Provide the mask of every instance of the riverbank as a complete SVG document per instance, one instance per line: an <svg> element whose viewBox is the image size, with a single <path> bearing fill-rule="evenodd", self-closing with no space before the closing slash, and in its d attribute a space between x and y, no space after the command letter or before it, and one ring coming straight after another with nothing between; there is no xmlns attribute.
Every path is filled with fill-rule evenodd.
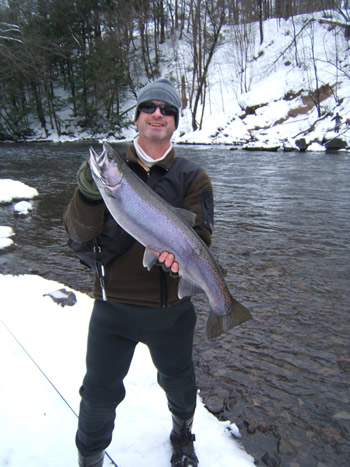
<svg viewBox="0 0 350 467"><path fill-rule="evenodd" d="M312 139L303 137L294 140L289 138L278 139L274 138L270 139L266 138L266 129L262 134L257 131L251 131L248 137L242 137L238 141L231 137L226 136L223 138L218 139L212 136L207 137L200 134L189 134L185 136L179 136L177 131L175 134L172 142L174 145L189 146L204 146L225 147L233 151L239 150L248 151L289 152L350 152L350 127L344 126L340 132L328 131L317 136ZM20 142L35 143L76 143L83 142L100 143L107 142L110 144L131 143L138 134L134 131L128 131L126 136L111 136L83 134L75 136L62 136L53 135L47 138L38 137L31 138ZM1 141L0 143L17 143L14 141Z"/></svg>

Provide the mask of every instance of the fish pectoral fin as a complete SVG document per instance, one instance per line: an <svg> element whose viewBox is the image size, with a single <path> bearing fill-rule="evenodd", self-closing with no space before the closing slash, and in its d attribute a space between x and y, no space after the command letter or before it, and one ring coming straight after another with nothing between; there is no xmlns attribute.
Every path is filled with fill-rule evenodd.
<svg viewBox="0 0 350 467"><path fill-rule="evenodd" d="M187 223L192 227L195 225L196 215L195 213L185 209L181 208L175 208L178 215Z"/></svg>
<svg viewBox="0 0 350 467"><path fill-rule="evenodd" d="M232 297L231 306L231 311L226 315L217 315L212 311L210 311L206 327L206 332L208 339L211 339L219 336L223 333L240 324L252 318L250 313L247 308L242 305Z"/></svg>
<svg viewBox="0 0 350 467"><path fill-rule="evenodd" d="M143 266L150 270L157 262L159 254L158 252L150 248L146 248L144 253L143 260Z"/></svg>
<svg viewBox="0 0 350 467"><path fill-rule="evenodd" d="M192 296L197 295L203 293L203 291L198 285L193 282L188 280L181 277L179 283L178 291L178 295L179 299L181 299L188 296Z"/></svg>

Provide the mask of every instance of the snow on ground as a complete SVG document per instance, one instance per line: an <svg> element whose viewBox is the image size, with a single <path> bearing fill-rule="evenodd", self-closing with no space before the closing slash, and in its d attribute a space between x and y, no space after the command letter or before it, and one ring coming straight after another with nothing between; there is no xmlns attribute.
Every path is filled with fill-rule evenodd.
<svg viewBox="0 0 350 467"><path fill-rule="evenodd" d="M350 82L346 75L349 64L342 60L343 74L339 72L336 45L342 57L347 57L348 44L341 29L331 29L326 25L320 25L321 12L313 15L302 15L286 20L273 18L263 22L264 40L260 46L259 39L258 24L245 25L249 30L249 46L242 41L236 50L232 45L232 35L235 29L227 28L223 31L224 40L222 45L218 48L210 65L207 94L202 129L192 132L190 111L188 109L183 112L178 131L174 135L175 142L193 144L219 144L240 145L250 143L253 135L255 140L268 146L295 147L295 142L298 138L305 137L307 143L322 142L323 138L329 140L338 136L334 131L335 123L332 119L337 111L342 118L340 132L344 141L350 144L350 127L348 132L344 121L350 117ZM330 96L321 102L322 115L330 114L320 121L315 107L302 114L301 109L306 106L303 99L316 87L315 67L319 86L328 85L333 88ZM185 54L181 54L182 59L164 68L164 74L180 76L184 75L189 83L191 77ZM247 57L245 63L240 55L239 48L247 50ZM320 144L307 149L312 151L319 150L324 151L325 147ZM298 37L298 46L294 47L293 36L294 26ZM197 116L199 121L202 110L200 105ZM251 113L246 112L248 107L256 109ZM180 40L177 47L183 47Z"/></svg>
<svg viewBox="0 0 350 467"><path fill-rule="evenodd" d="M87 295L68 289L62 284L33 275L13 276L0 274L1 303L0 318L0 373L2 377L0 388L0 411L2 418L0 452L0 464L15 467L72 467L77 465L77 455L74 441L80 397L78 391L85 373L85 359L88 324L93 302ZM113 441L108 450L110 457L121 467L135 467L139 466L164 467L170 465L171 450L169 442L171 419L164 393L157 383L156 371L146 346L140 344L137 348L130 371L125 381L127 397L118 408ZM237 439L239 432L236 426L227 422L220 422L206 410L199 396L193 432L197 435L196 448L201 467L241 467L254 465L253 458L245 452ZM7 202L11 191L13 200L36 195L38 191L25 189L16 181L6 182L7 191L2 190L3 180L0 180L0 202ZM11 227L0 226L0 249L6 248L14 233ZM71 307L57 304L72 291L77 299ZM104 465L111 465L107 457Z"/></svg>
<svg viewBox="0 0 350 467"><path fill-rule="evenodd" d="M320 12L307 15L300 15L288 19L272 18L263 22L264 40L260 45L259 23L223 28L222 40L213 57L208 71L205 105L202 122L202 105L200 101L196 117L198 124L202 123L202 127L193 132L191 112L188 107L182 111L179 127L174 134L174 142L182 144L222 144L243 147L254 143L256 148L266 148L279 146L281 150L299 149L295 141L304 138L309 151L325 150L324 143L340 137L346 147L350 149L350 128L344 123L350 116L350 94L348 42L345 37L343 28L319 23L324 14ZM160 76L172 79L176 77L179 84L183 76L187 84L192 82L193 63L192 52L184 32L183 40L170 39L161 45L163 57L170 57L160 64ZM122 138L129 142L138 134L135 124L112 136L92 135L87 132L77 132L77 125L67 125L72 119L70 108L59 111L62 122L67 124L64 135L58 136L53 130L47 139L39 126L33 129L36 139L58 142L75 141L94 138L100 141L117 142ZM320 104L321 118L314 106L310 104L310 96L317 88L316 83L319 89L327 89ZM335 123L333 119L337 112L342 118L339 133L335 132ZM125 108L129 108L136 103L133 94L125 104ZM247 28L244 38L237 39L237 30ZM341 22L340 16L332 10L328 15ZM133 121L134 113L134 108L127 113L129 120ZM294 33L298 39L295 44Z"/></svg>
<svg viewBox="0 0 350 467"><path fill-rule="evenodd" d="M2 298L0 332L1 364L2 383L0 387L0 400L2 420L0 451L0 465L35 467L68 467L78 465L74 441L80 397L78 391L84 375L87 330L93 299L73 290L78 302L72 306L60 306L50 297L50 293L64 288L63 284L30 275L18 276L0 275ZM171 419L167 406L166 397L157 383L156 373L147 348L139 343L129 373L125 381L127 397L118 408L113 440L107 452L119 467L132 467L144 465L155 467L164 467L170 465L171 450L168 437L171 429ZM229 422L220 422L206 410L199 395L194 427L197 436L196 447L201 467L240 467L254 465L253 459L244 450L232 434L239 435L237 427ZM107 458L104 465L110 465Z"/></svg>
<svg viewBox="0 0 350 467"><path fill-rule="evenodd" d="M0 408L3 422L1 432L0 465L35 467L68 467L77 465L74 441L79 400L78 390L83 376L88 321L93 302L89 297L74 291L78 302L72 307L60 307L47 293L61 289L63 285L34 276L0 276L2 298L0 331L1 365ZM293 116L295 111L304 105L300 91L313 85L314 78L305 65L311 62L312 43L307 28L298 54L304 66L296 67L290 65L296 52L293 48L281 54L291 42L293 27L291 21L272 19L264 23L264 42L262 46L256 44L245 71L248 88L242 91L242 77L230 44L223 44L216 54L211 66L207 103L202 130L193 132L191 128L191 115L189 110L184 111L173 140L179 143L257 145L282 145L296 148L295 141L300 133L310 144L308 150L324 152L325 148L320 142L340 136L348 142L350 133L345 125L346 118L350 117L350 81L337 74L336 68L330 65L335 46L327 38L326 28L315 25L315 51L319 61L319 82L333 86L334 93L322 102L322 108L327 117L319 119L315 109ZM169 465L170 447L168 439L171 423L164 394L157 385L155 371L146 348L139 345L131 369L126 381L127 397L118 409L114 439L108 451L120 467L146 465L154 467ZM220 422L205 409L199 397L194 429L197 436L196 447L202 466L218 467L254 465L253 460L232 437L229 430L238 433L237 428L229 423ZM38 196L38 191L18 181L0 179L0 203L10 203L14 200L27 200ZM0 249L5 249L13 244L14 230L8 226L0 226ZM164 74L174 71L175 76L187 75L188 69L179 45L180 61L174 61ZM335 125L332 119L337 111L343 118L339 134L334 131ZM301 30L307 17L302 16L294 18L297 30ZM131 140L137 133L134 127L124 132L125 139ZM347 43L340 34L333 39L342 42L343 51L347 51ZM255 111L242 117L247 106L257 107ZM51 141L65 141L73 138L59 138L52 135ZM296 96L288 100L284 99L288 92ZM73 139L80 139L85 135L76 135Z"/></svg>
<svg viewBox="0 0 350 467"><path fill-rule="evenodd" d="M193 132L191 111L187 108L182 111L179 127L174 134L174 142L184 144L223 144L241 147L252 143L263 148L280 146L280 150L293 148L297 150L296 141L304 137L309 151L325 150L324 142L339 138L350 148L350 128L344 123L350 116L350 94L348 42L345 37L343 28L320 23L323 13L315 13L311 15L300 15L286 20L276 17L263 22L264 40L260 45L258 23L224 28L222 32L222 42L216 51L209 67L204 114L201 128ZM186 83L192 83L193 61L191 49L184 33L184 40L169 40L162 45L163 57L172 57L161 64L161 76L169 78L176 77L179 83L184 76ZM137 135L136 126L131 126L120 133L106 138L104 134L96 136L100 141L117 142L122 137L129 142ZM58 136L52 133L48 140L59 142L92 138L90 133L76 134L76 127L66 129L71 136ZM321 118L311 102L310 95L316 90L317 86L326 90L320 103ZM338 112L342 119L339 133L335 132L334 116ZM237 29L247 27L247 34L239 40L235 36ZM197 114L197 124L201 121L202 105L200 101ZM125 108L131 107L136 102L133 97L125 104ZM333 10L330 14L336 20L342 20ZM134 109L127 114L131 122L134 115ZM295 46L294 33L299 37ZM71 120L68 114L63 120ZM40 136L39 127L35 133Z"/></svg>

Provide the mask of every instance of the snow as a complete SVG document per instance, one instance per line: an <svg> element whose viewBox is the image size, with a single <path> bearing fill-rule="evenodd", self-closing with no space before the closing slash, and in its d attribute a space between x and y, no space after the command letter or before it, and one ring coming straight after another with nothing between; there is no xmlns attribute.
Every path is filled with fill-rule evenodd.
<svg viewBox="0 0 350 467"><path fill-rule="evenodd" d="M63 284L30 275L17 276L0 275L2 298L0 336L2 383L0 389L2 424L6 429L1 430L0 465L19 466L68 467L78 465L74 441L80 396L78 392L84 373L85 352L89 318L93 303L91 298L79 292L68 289L76 295L76 305L61 307L49 295L62 296ZM125 383L127 394L125 401L118 407L114 438L107 452L120 467L143 465L158 467L168 466L171 453L168 437L171 429L171 421L165 395L157 383L156 373L147 348L143 344L139 344ZM197 437L196 448L202 466L218 467L254 465L253 460L233 437L231 433L240 436L237 427L229 422L220 422L206 410L198 394L198 405L194 425L194 431Z"/></svg>
<svg viewBox="0 0 350 467"><path fill-rule="evenodd" d="M88 325L93 303L91 298L62 284L33 275L0 275L2 302L0 314L0 373L2 377L0 388L0 410L2 417L0 452L0 464L15 467L72 467L77 465L75 438L80 397L78 392L85 372L85 359ZM171 450L169 439L171 428L171 418L164 393L157 383L156 371L146 346L138 344L129 373L125 381L127 396L117 409L116 426L113 440L106 453L121 467L132 467L144 465L155 467L164 467L170 465ZM204 406L199 393L193 430L196 435L196 450L202 467L241 467L254 465L254 460L243 448L239 441L239 430L234 423L218 421ZM7 186L17 200L23 196L22 185L14 181ZM2 226L0 230L0 240L10 239L14 234L12 228ZM71 292L75 294L76 302L71 306L62 306L60 299L67 298ZM7 195L0 191L0 204L8 199ZM107 456L104 465L111 465ZM31 191L33 197L37 192Z"/></svg>
<svg viewBox="0 0 350 467"><path fill-rule="evenodd" d="M293 35L292 20L272 19L264 22L264 44L258 44L258 35L251 37L253 45L242 76L239 60L232 52L232 43L226 42L218 49L209 70L207 101L201 130L192 131L190 110L186 108L182 113L179 127L174 136L174 143L203 144L224 144L250 148L262 148L277 147L297 150L296 139L303 137L308 145L307 151L322 152L325 148L321 141L341 137L349 147L350 128L345 126L345 121L350 115L350 81L333 65L337 42L339 56L348 58L348 45L343 34L315 22L302 29L310 16L293 17L297 32L301 30L298 51L299 66L295 62L295 49L291 47ZM74 441L79 401L78 391L83 377L88 323L93 300L74 290L78 302L72 306L59 306L52 298L62 298L64 285L33 276L0 276L2 298L0 336L2 382L0 388L2 423L0 450L0 465L21 466L69 467L77 465ZM169 465L170 454L169 435L171 423L164 394L156 383L156 373L146 348L139 344L126 383L127 397L118 408L114 438L108 452L120 467L146 465L154 467ZM196 447L201 467L218 467L254 465L253 460L229 432L239 435L237 427L229 422L220 422L206 410L198 394L198 406L194 426L197 438ZM312 46L317 57L319 83L332 87L332 93L320 103L324 118L319 119L315 107L301 113L307 89L314 89ZM0 179L0 203L32 199L39 195L37 190L15 180ZM177 59L163 66L162 76L185 76L187 82L191 81L190 55L184 42L178 41ZM13 244L14 230L7 226L0 226L0 249L4 250ZM70 137L51 134L49 141L60 142L92 138L90 134L81 134ZM335 132L333 117L338 112L343 118L339 134ZM136 136L136 127L123 130L122 136L128 141ZM251 114L246 113L247 106L257 109ZM112 143L119 139L109 136L108 141ZM107 139L101 134L100 142ZM233 32L227 29L227 36ZM312 43L311 25L314 39ZM288 93L293 97L286 99Z"/></svg>
<svg viewBox="0 0 350 467"><path fill-rule="evenodd" d="M316 142L314 142L308 146L306 150L308 151L315 152L324 152L326 150L325 147L318 143Z"/></svg>
<svg viewBox="0 0 350 467"><path fill-rule="evenodd" d="M251 130L256 141L263 149L278 145L281 150L293 148L299 150L296 141L302 137L312 151L325 151L324 142L339 138L350 148L350 127L345 126L345 120L350 117L350 82L348 78L350 66L347 41L344 35L344 29L339 26L332 28L320 22L324 14L320 12L312 15L300 15L286 20L275 18L263 21L264 41L260 44L257 24L246 25L248 33L244 40L237 41L235 29L243 26L225 27L222 34L222 42L216 51L209 67L206 96L202 127L193 132L191 111L187 108L182 111L179 127L174 134L174 142L184 144L220 144L242 147L251 146ZM162 46L162 56L172 58L160 64L160 75L167 78L176 78L179 83L183 75L186 83L192 83L193 61L191 51L184 32L184 40L169 39ZM130 142L136 135L136 126L131 126L115 136L95 135L99 141L117 142L122 138ZM320 103L321 119L315 106L306 106L305 102L316 89L316 83L329 91ZM76 134L76 126L66 130L75 136L57 136L53 131L48 140L58 142L92 138L92 134L84 133ZM335 134L332 118L338 112L342 118L340 132ZM327 14L342 23L342 18L333 11ZM202 103L200 102L196 118L199 123L202 113ZM135 102L131 95L124 108L130 108ZM128 112L128 118L132 121L135 110ZM64 121L72 120L68 113ZM298 40L295 47L294 30ZM35 132L40 136L40 128Z"/></svg>
<svg viewBox="0 0 350 467"><path fill-rule="evenodd" d="M33 208L31 203L26 201L20 201L14 205L14 210L16 215L24 216L29 215Z"/></svg>
<svg viewBox="0 0 350 467"><path fill-rule="evenodd" d="M13 244L13 240L10 237L14 236L15 234L12 228L7 226L0 226L0 249L4 249L12 245Z"/></svg>
<svg viewBox="0 0 350 467"><path fill-rule="evenodd" d="M317 143L309 149L315 151L324 151L323 139L329 140L339 135L349 145L350 132L345 126L345 121L350 115L350 83L345 74L342 75L336 67L336 43L342 57L348 57L348 44L341 29L329 30L327 25L320 25L317 20L321 18L322 13L312 15L316 19L304 28L305 23L310 20L310 15L301 15L287 20L279 19L271 19L264 22L264 43L260 45L258 40L257 25L251 25L251 46L243 73L234 56L231 43L227 40L216 52L209 69L207 100L202 129L193 132L191 128L191 118L187 109L180 120L179 128L175 135L175 141L179 143L208 144L250 145L250 130L254 131L254 137L261 146L270 146L293 147L298 150L295 141L303 136L308 144ZM313 48L317 63L319 86L328 85L332 88L331 96L321 101L321 110L327 117L320 121L315 108L311 108L305 113L299 113L301 108L305 106L302 98L315 89L315 80L312 55ZM334 132L334 122L332 118L337 111L342 117L341 136ZM294 21L296 32L300 32L297 53L293 44L293 22ZM242 89L243 74L247 76L247 90ZM178 74L189 77L185 64ZM245 114L247 107L255 108L255 113ZM224 34L226 39L232 34L232 30L228 28ZM342 64L345 73L349 65L344 59ZM294 57L298 54L298 64ZM203 109L199 108L198 117ZM167 68L163 73L170 73ZM295 97L286 98L288 94Z"/></svg>
<svg viewBox="0 0 350 467"><path fill-rule="evenodd" d="M33 199L40 195L37 190L19 181L8 179L0 179L0 205L9 203L14 200L23 199ZM15 233L11 227L7 226L0 226L0 250L10 248L14 243L10 237L14 237ZM30 202L22 200L15 204L13 209L16 215L25 216L29 214L32 209L32 205Z"/></svg>
<svg viewBox="0 0 350 467"><path fill-rule="evenodd" d="M19 181L15 181L10 179L0 179L0 203L7 203L11 202L15 199L31 199L40 195L37 190Z"/></svg>

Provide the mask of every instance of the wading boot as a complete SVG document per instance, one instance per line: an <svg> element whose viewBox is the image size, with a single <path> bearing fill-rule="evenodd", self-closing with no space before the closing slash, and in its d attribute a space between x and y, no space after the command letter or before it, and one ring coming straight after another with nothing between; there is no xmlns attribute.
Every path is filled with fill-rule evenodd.
<svg viewBox="0 0 350 467"><path fill-rule="evenodd" d="M105 452L103 451L99 453L92 456L83 456L79 451L78 453L79 467L102 467L103 465Z"/></svg>
<svg viewBox="0 0 350 467"><path fill-rule="evenodd" d="M195 440L195 436L192 432L193 417L186 420L182 420L173 414L172 416L173 424L173 428L170 435L170 439L173 450L173 454L171 458L171 465L174 467L197 467L199 462L195 452L193 443Z"/></svg>

